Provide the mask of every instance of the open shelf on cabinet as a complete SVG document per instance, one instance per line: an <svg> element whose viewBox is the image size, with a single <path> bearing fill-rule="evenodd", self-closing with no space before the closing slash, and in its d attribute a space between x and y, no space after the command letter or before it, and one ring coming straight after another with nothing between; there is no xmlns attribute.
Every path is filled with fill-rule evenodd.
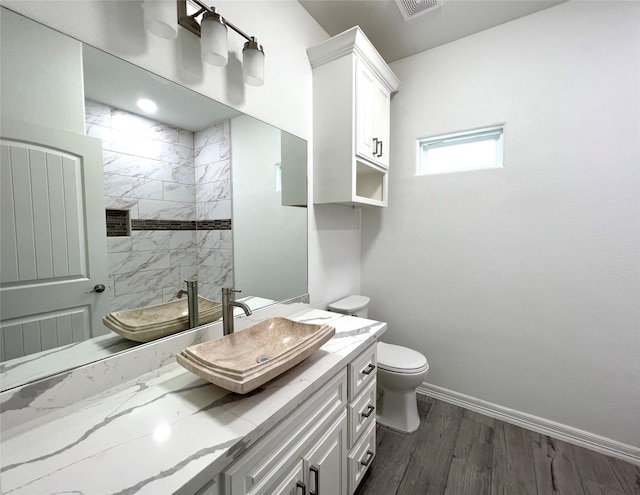
<svg viewBox="0 0 640 495"><path fill-rule="evenodd" d="M362 203L380 206L387 206L387 172L383 171L364 162L356 160L355 195Z"/></svg>

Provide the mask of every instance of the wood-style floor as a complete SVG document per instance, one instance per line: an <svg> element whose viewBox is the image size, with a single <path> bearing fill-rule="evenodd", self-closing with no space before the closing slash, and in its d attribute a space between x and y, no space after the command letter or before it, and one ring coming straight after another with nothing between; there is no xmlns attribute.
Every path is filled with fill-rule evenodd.
<svg viewBox="0 0 640 495"><path fill-rule="evenodd" d="M404 434L377 425L377 456L355 495L597 495L640 495L640 467L614 458L605 456L441 401L419 395L418 401L421 424L418 430L411 434Z"/></svg>

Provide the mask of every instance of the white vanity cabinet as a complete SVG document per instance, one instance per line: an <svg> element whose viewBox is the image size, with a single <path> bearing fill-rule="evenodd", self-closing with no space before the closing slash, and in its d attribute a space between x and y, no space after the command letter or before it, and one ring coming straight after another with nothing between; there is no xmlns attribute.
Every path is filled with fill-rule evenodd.
<svg viewBox="0 0 640 495"><path fill-rule="evenodd" d="M220 475L219 482L223 488L219 493L226 495L352 495L370 465L375 453L376 350L375 344L361 353L319 390L261 439ZM214 492L203 491L201 495L218 495Z"/></svg>
<svg viewBox="0 0 640 495"><path fill-rule="evenodd" d="M390 138L390 94L399 87L399 81L362 31L357 26L307 50L313 69L314 157L314 204L335 203L359 206L364 205L387 206Z"/></svg>
<svg viewBox="0 0 640 495"><path fill-rule="evenodd" d="M319 495L347 495L347 373L344 369L333 378L292 414L271 431L229 468L223 472L225 495L272 495L277 493L301 495L315 493Z"/></svg>
<svg viewBox="0 0 640 495"><path fill-rule="evenodd" d="M377 369L376 344L373 344L351 362L347 367L348 375L348 423L349 427L348 444L348 490L349 495L353 494L370 465L376 453L376 423L375 418L376 396L376 373Z"/></svg>

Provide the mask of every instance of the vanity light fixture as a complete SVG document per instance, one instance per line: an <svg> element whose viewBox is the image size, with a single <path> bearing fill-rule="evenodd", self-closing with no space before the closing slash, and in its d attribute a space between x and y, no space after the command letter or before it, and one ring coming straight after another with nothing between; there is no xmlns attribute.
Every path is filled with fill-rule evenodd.
<svg viewBox="0 0 640 495"><path fill-rule="evenodd" d="M165 0L144 0L142 5L144 14L144 23L146 30L155 35L165 39L176 39L178 32L178 24L175 15L175 11L173 2Z"/></svg>
<svg viewBox="0 0 640 495"><path fill-rule="evenodd" d="M228 59L228 46L227 35L228 27L246 39L243 50L243 80L245 84L253 86L262 86L264 82L264 50L255 37L248 35L219 14L214 7L210 7L199 0L177 0L178 9L177 22L184 27L201 38L201 54L204 61L210 65L219 66L226 66ZM156 0L144 0L147 1L158 1Z"/></svg>

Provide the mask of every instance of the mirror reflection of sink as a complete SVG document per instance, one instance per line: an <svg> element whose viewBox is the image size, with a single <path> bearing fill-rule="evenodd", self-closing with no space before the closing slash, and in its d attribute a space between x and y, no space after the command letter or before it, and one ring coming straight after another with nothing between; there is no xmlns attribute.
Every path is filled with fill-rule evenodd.
<svg viewBox="0 0 640 495"><path fill-rule="evenodd" d="M301 362L316 351L336 333L332 326L302 323L275 316L239 332L228 335L218 339L188 347L177 355L177 361L188 370L208 381L228 390L242 394L248 393Z"/></svg>
<svg viewBox="0 0 640 495"><path fill-rule="evenodd" d="M103 322L107 327L125 338L139 342L146 342L188 329L188 306L187 299L183 298L171 302L130 310L111 313L103 318ZM199 324L205 324L219 319L222 315L222 302L213 301L198 295L198 302Z"/></svg>

